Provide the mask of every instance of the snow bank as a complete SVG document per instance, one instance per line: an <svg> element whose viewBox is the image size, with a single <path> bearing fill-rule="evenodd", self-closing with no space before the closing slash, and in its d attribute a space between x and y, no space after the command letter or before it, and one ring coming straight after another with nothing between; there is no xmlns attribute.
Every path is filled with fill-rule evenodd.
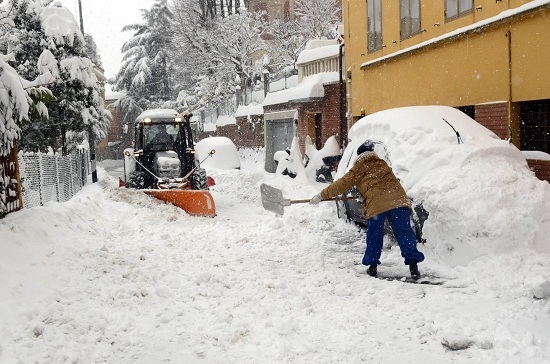
<svg viewBox="0 0 550 364"><path fill-rule="evenodd" d="M196 159L201 163L201 167L208 169L210 168L225 169L236 169L240 168L239 154L235 145L228 137L209 137L201 140L195 145ZM213 149L216 152L212 155L208 156Z"/></svg>

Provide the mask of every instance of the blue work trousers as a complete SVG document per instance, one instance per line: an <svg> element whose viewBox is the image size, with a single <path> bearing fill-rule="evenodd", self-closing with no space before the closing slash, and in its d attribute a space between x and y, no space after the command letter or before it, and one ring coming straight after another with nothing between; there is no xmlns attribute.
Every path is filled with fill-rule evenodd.
<svg viewBox="0 0 550 364"><path fill-rule="evenodd" d="M401 250L401 254L405 261L406 265L416 262L423 262L424 256L416 247L417 242L415 233L410 224L410 210L406 207L401 207L387 211L368 219L368 225L366 235L366 250L361 264L365 265L380 264L380 259L383 246L384 227L384 223L387 217L391 224L393 232Z"/></svg>

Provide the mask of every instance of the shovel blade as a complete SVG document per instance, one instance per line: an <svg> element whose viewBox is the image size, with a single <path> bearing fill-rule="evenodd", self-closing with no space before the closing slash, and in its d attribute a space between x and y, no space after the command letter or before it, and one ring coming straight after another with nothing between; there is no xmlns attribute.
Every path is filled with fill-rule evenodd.
<svg viewBox="0 0 550 364"><path fill-rule="evenodd" d="M261 194L262 204L265 209L276 213L280 215L284 215L284 206L290 205L289 201L283 198L281 190L266 184L261 184L260 188Z"/></svg>

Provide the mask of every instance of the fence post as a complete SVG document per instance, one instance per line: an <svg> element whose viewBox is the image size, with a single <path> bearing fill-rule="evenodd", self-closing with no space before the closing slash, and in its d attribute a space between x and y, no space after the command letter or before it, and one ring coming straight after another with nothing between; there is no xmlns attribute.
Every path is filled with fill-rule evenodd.
<svg viewBox="0 0 550 364"><path fill-rule="evenodd" d="M55 164L55 173L56 179L55 184L56 190L57 202L63 201L61 199L60 193L61 194L60 184L59 165L59 159L58 155L56 155L54 156Z"/></svg>
<svg viewBox="0 0 550 364"><path fill-rule="evenodd" d="M43 175L44 170L43 165L43 156L40 152L40 154L38 154L39 177L39 196L40 206L44 206L43 193L45 183Z"/></svg>
<svg viewBox="0 0 550 364"><path fill-rule="evenodd" d="M16 193L18 198L18 202L19 208L18 206L17 211L23 207L22 188L21 183L22 183L19 168L18 158L17 145L15 139L13 142L13 147L11 155L12 161L14 164L16 184Z"/></svg>

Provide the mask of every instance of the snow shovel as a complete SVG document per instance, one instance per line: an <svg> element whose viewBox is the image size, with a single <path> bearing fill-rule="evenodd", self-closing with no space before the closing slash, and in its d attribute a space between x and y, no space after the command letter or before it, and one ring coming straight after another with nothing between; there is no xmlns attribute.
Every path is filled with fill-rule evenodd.
<svg viewBox="0 0 550 364"><path fill-rule="evenodd" d="M283 198L282 191L276 188L265 184L261 184L260 188L262 201L263 206L266 210L274 212L280 215L284 215L284 207L292 204L301 203L309 203L310 199L291 200ZM323 201L331 201L344 200L357 199L359 196L350 196L346 197L338 197L322 200Z"/></svg>

